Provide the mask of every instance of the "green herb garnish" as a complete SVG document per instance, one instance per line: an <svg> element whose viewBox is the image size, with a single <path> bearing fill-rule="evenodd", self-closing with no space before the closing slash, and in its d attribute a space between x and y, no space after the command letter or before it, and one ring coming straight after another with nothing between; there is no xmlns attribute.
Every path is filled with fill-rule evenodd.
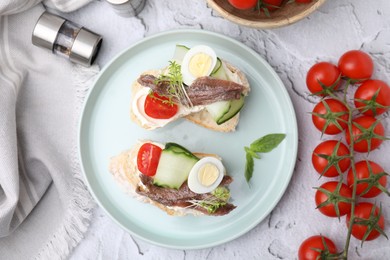
<svg viewBox="0 0 390 260"><path fill-rule="evenodd" d="M249 182L252 177L254 169L254 158L259 159L260 159L260 155L257 153L267 153L271 151L279 145L284 139L286 135L284 134L269 134L267 135L262 137L258 139L251 143L249 147L244 147L246 154L245 177L247 182L250 183Z"/></svg>
<svg viewBox="0 0 390 260"><path fill-rule="evenodd" d="M217 187L213 192L212 190L211 195L206 198L202 200L190 200L189 202L191 203L191 207L201 207L207 210L208 213L211 214L215 213L219 208L225 206L230 197L230 192L228 188L224 187Z"/></svg>
<svg viewBox="0 0 390 260"><path fill-rule="evenodd" d="M169 98L170 102L174 102L171 100L176 100L184 105L192 107L193 106L186 92L185 87L183 83L183 79L181 71L181 65L176 63L175 61L170 61L169 63L168 70L168 74L163 74L157 77L156 81L155 82L156 84L164 82L168 82L169 84L167 90L168 95L166 96Z"/></svg>

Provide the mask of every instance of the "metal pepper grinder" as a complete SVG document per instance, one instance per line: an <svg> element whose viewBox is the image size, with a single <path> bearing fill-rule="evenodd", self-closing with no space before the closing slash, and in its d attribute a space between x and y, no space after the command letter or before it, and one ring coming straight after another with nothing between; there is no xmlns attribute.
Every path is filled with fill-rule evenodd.
<svg viewBox="0 0 390 260"><path fill-rule="evenodd" d="M99 35L89 30L61 17L47 12L44 12L37 21L32 34L32 43L37 46L51 50L53 53L58 54L67 58L73 62L86 66L91 66L98 54L102 41L102 37Z"/></svg>

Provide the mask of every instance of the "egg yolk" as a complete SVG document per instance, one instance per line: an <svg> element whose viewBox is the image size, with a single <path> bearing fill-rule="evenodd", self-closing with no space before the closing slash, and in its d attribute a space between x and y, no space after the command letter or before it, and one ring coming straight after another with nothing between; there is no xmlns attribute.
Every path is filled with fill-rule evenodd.
<svg viewBox="0 0 390 260"><path fill-rule="evenodd" d="M207 75L212 63L212 58L208 55L204 53L198 53L191 58L189 62L189 71L195 78Z"/></svg>
<svg viewBox="0 0 390 260"><path fill-rule="evenodd" d="M217 179L219 175L219 173L218 169L214 164L210 163L206 163L201 167L200 168L198 172L198 179L199 181L202 185L207 187L212 185Z"/></svg>

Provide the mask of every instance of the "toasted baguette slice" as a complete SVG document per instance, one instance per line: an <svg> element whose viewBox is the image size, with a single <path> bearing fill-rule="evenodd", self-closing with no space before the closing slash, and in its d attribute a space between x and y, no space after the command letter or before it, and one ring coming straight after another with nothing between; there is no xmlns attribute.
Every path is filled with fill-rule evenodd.
<svg viewBox="0 0 390 260"><path fill-rule="evenodd" d="M202 111L192 113L184 117L186 119L194 123L206 128L217 131L222 132L230 132L235 131L239 121L239 113L225 123L219 125L213 120L211 116L206 109L200 110ZM246 95L250 92L250 86L245 74L235 67L229 63L225 61L223 61L230 72L230 77L237 83L242 84L245 88L243 94ZM132 93L131 104L135 102L134 98L137 92L144 88L136 79L132 86ZM133 112L130 108L130 118L139 125L144 128L148 130L155 129L147 125L143 125L142 123ZM144 74L148 74L156 76L160 75L164 70L150 70L143 73ZM172 122L180 118L174 118L171 122Z"/></svg>
<svg viewBox="0 0 390 260"><path fill-rule="evenodd" d="M109 166L109 170L118 184L123 188L125 192L134 198L142 202L151 204L159 208L164 211L168 214L174 216L194 215L197 216L205 214L201 212L190 208L174 207L169 207L155 201L147 197L138 194L136 191L138 187L144 190L144 186L141 181L137 167L137 155L140 148L145 142L139 142L129 150L123 152L117 156L111 158ZM193 154L200 158L208 156L212 156L220 160L222 159L218 156L213 154L197 153ZM159 144L153 143L157 145Z"/></svg>

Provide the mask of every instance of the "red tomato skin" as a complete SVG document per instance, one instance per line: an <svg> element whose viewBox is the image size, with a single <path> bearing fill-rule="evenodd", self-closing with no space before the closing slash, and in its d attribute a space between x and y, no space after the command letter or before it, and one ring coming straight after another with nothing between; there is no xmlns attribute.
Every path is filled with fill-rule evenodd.
<svg viewBox="0 0 390 260"><path fill-rule="evenodd" d="M370 214L373 207L375 207L375 216L378 216L379 212L379 208L374 205L374 204L366 202L362 202L358 204L357 204L355 208L355 217L358 218L365 219L369 219ZM359 225L355 223L352 228L352 235L356 238L360 240L362 240L367 229L367 226ZM366 239L366 241L374 240L380 236L379 232L375 230L372 230ZM383 230L385 226L385 223L383 214L381 214L381 215L378 222L379 227ZM347 227L349 227L350 221L350 212L346 217L346 221Z"/></svg>
<svg viewBox="0 0 390 260"><path fill-rule="evenodd" d="M234 7L242 10L254 8L256 5L258 0L228 0L229 3Z"/></svg>
<svg viewBox="0 0 390 260"><path fill-rule="evenodd" d="M262 1L264 5L263 7L267 8L270 11L274 11L278 9L277 7L280 7L283 1L284 0L264 0Z"/></svg>
<svg viewBox="0 0 390 260"><path fill-rule="evenodd" d="M378 89L380 89L376 99L376 102L383 106L390 106L390 88L384 81L378 80L367 80L358 87L354 95L354 103L356 108L361 108L365 106L365 104L356 100L356 99L371 100L374 95ZM376 115L382 114L388 110L383 108L376 108ZM368 110L362 114L369 116L375 116L372 110Z"/></svg>
<svg viewBox="0 0 390 260"><path fill-rule="evenodd" d="M337 250L336 246L333 241L328 238L324 236L317 235L308 238L302 242L299 248L298 253L298 259L301 260L316 260L320 256L320 252L318 252L312 249L317 249L324 250L325 248L322 238L325 242L331 254L336 254Z"/></svg>
<svg viewBox="0 0 390 260"><path fill-rule="evenodd" d="M178 106L175 104L171 104L165 103L164 104L162 100L168 101L170 99L169 98L162 96L161 96L156 93L151 94L153 95L147 95L144 105L144 110L147 115L152 118L159 119L167 119L171 118L176 114L178 110Z"/></svg>
<svg viewBox="0 0 390 260"><path fill-rule="evenodd" d="M371 165L372 172L373 174L377 174L385 171L383 169L380 165L372 161L367 161L363 160L356 163L355 162L356 176L358 180L366 178L370 177L369 176L369 169L367 164ZM377 196L382 193L382 191L376 187L372 187L367 193L360 197L367 198L372 198ZM358 183L356 189L356 194L360 196L361 193L368 187L368 183ZM348 173L347 178L347 183L350 188L352 188L354 182L354 178L352 168L351 168ZM379 179L379 183L384 187L386 187L387 183L387 179L385 175Z"/></svg>
<svg viewBox="0 0 390 260"><path fill-rule="evenodd" d="M322 82L325 86L329 87L333 85L338 79L340 75L341 74L339 69L333 64L328 62L319 62L311 67L308 72L306 78L306 84L308 88L311 93L315 93L319 92L323 90L321 86L318 81ZM334 88L335 90L338 88L339 84Z"/></svg>
<svg viewBox="0 0 390 260"><path fill-rule="evenodd" d="M337 145L337 141L333 140L328 140L319 144L314 150L312 156L312 162L315 169L320 175L328 164L328 160L327 160L316 155L317 154L322 154L331 155L335 146ZM341 171L344 172L350 167L351 162L349 158L345 158L339 161L339 166ZM344 155L349 155L350 151L346 145L341 142L339 148L337 151L337 155L341 156ZM339 174L334 166L331 166L322 176L329 177L334 177L339 176Z"/></svg>
<svg viewBox="0 0 390 260"><path fill-rule="evenodd" d="M347 112L348 110L346 106L341 102L337 100L333 99L325 99L327 100L323 100L326 104L327 103L332 113L333 112ZM321 118L313 114L312 119L313 123L318 130L321 132L326 123L326 119ZM325 134L334 135L339 133L343 131L338 128L335 124L331 123L327 127L324 132ZM313 113L323 114L323 116L327 112L323 102L320 101L313 109ZM348 119L348 113L345 113L345 114L338 118L342 119L341 120L337 120L343 130L347 127L347 123L345 121L349 120Z"/></svg>
<svg viewBox="0 0 390 260"><path fill-rule="evenodd" d="M370 56L366 53L362 51L358 50L352 50L343 54L339 59L338 66L343 76L344 76L355 81L361 82L368 79L372 76L373 72L374 66L373 62Z"/></svg>
<svg viewBox="0 0 390 260"><path fill-rule="evenodd" d="M321 213L327 216L332 217L338 217L336 213L335 208L333 204L330 204L323 207L319 208L318 208ZM342 216L350 212L351 208L351 204L349 203L343 202L339 202L338 204L340 216ZM322 203L328 199L328 197L326 194L319 190L317 190L315 196L315 201L317 206ZM331 181L323 184L320 187L331 192L335 191L337 187L338 183L337 181ZM343 197L352 198L352 191L347 185L343 183L340 189L340 193Z"/></svg>
<svg viewBox="0 0 390 260"><path fill-rule="evenodd" d="M354 118L353 122L358 124L366 129L370 128L371 125L375 123L377 119L373 117L367 116L360 116L362 117ZM368 143L366 140L362 140L354 143L354 150L357 152L365 153L369 151ZM382 144L383 140L376 138L372 138L371 141L371 147L370 151L377 149L381 144ZM352 133L355 141L359 138L362 133L360 129L353 124L352 127ZM384 128L382 124L383 123L378 123L375 127L373 132L379 135L384 136ZM346 131L345 136L346 134L346 140L349 145L350 143L350 135L349 131Z"/></svg>
<svg viewBox="0 0 390 260"><path fill-rule="evenodd" d="M155 145L151 143L144 143L140 148L137 155L137 167L140 172L145 175L150 176L154 176L156 173L157 168L161 154L162 150L160 147Z"/></svg>

